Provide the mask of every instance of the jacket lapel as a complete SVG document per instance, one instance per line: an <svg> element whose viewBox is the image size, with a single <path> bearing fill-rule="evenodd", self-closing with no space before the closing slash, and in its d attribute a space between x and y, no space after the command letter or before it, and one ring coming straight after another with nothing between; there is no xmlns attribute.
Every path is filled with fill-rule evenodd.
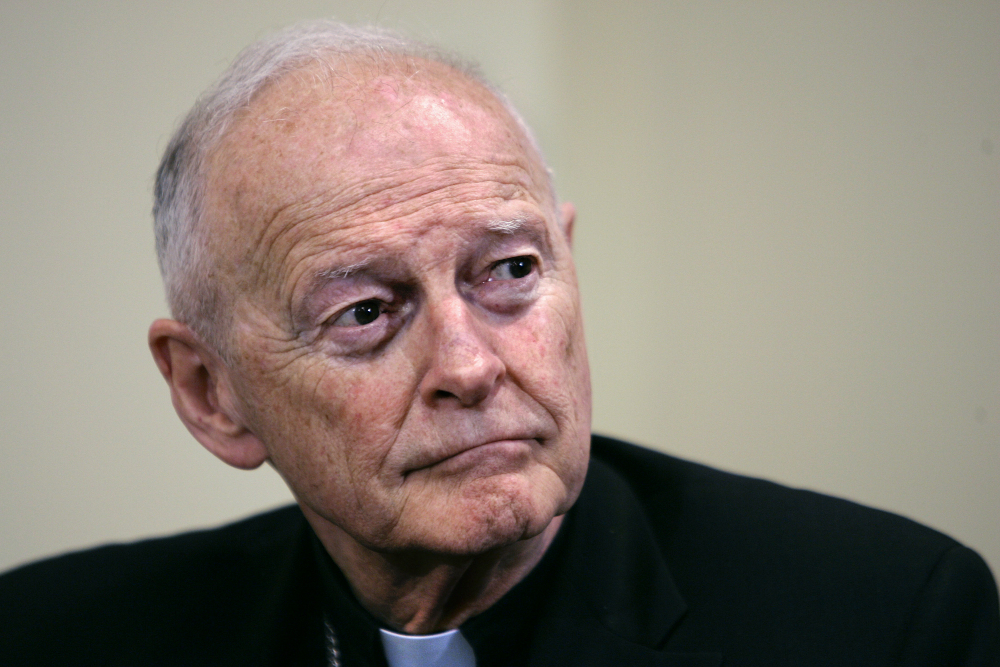
<svg viewBox="0 0 1000 667"><path fill-rule="evenodd" d="M586 483L578 501L567 517L563 529L568 531L556 577L536 631L531 653L534 666L568 664L582 667L599 665L672 666L708 666L721 664L722 656L717 653L672 653L661 650L670 631L681 621L687 607L674 582L637 500L624 480L598 461L592 460Z"/></svg>

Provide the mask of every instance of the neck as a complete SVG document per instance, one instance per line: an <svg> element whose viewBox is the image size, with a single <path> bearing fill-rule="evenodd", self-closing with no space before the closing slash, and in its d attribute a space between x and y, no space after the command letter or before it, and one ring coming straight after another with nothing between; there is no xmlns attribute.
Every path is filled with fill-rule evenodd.
<svg viewBox="0 0 1000 667"><path fill-rule="evenodd" d="M346 577L356 598L374 616L392 628L409 634L428 634L456 628L466 620L488 609L532 570L547 550L558 530L563 516L555 517L541 534L475 556L454 556L424 553L383 553L366 548L336 526L312 516L307 511L307 517L327 551Z"/></svg>

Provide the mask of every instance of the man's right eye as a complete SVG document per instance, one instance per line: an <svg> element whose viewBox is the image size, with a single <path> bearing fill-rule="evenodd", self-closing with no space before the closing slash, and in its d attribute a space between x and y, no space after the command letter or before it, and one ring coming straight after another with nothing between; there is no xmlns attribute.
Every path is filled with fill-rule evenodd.
<svg viewBox="0 0 1000 667"><path fill-rule="evenodd" d="M370 299L353 305L337 317L332 323L333 326L342 327L354 327L367 325L375 321L383 312L383 303L376 299Z"/></svg>

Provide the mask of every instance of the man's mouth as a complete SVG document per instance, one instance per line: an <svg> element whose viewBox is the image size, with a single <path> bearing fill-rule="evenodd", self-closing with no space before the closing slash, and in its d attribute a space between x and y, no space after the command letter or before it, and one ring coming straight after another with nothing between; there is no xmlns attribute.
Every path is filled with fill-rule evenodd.
<svg viewBox="0 0 1000 667"><path fill-rule="evenodd" d="M531 460L532 450L540 445L540 440L532 438L513 438L486 441L482 443L459 448L454 452L438 458L413 471L433 469L436 473L450 475L466 474L475 470L476 476L484 476L519 470Z"/></svg>

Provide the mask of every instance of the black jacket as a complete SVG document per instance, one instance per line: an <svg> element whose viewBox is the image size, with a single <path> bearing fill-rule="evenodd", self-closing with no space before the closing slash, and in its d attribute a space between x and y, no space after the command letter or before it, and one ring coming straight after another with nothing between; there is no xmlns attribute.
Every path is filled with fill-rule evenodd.
<svg viewBox="0 0 1000 667"><path fill-rule="evenodd" d="M581 496L561 529L559 548L527 649L527 665L599 665L1000 665L1000 626L996 587L987 567L976 554L946 536L902 518L845 501L722 472L595 435L591 467ZM324 665L321 589L312 533L297 507L288 507L214 530L85 551L25 566L0 577L0 665Z"/></svg>

